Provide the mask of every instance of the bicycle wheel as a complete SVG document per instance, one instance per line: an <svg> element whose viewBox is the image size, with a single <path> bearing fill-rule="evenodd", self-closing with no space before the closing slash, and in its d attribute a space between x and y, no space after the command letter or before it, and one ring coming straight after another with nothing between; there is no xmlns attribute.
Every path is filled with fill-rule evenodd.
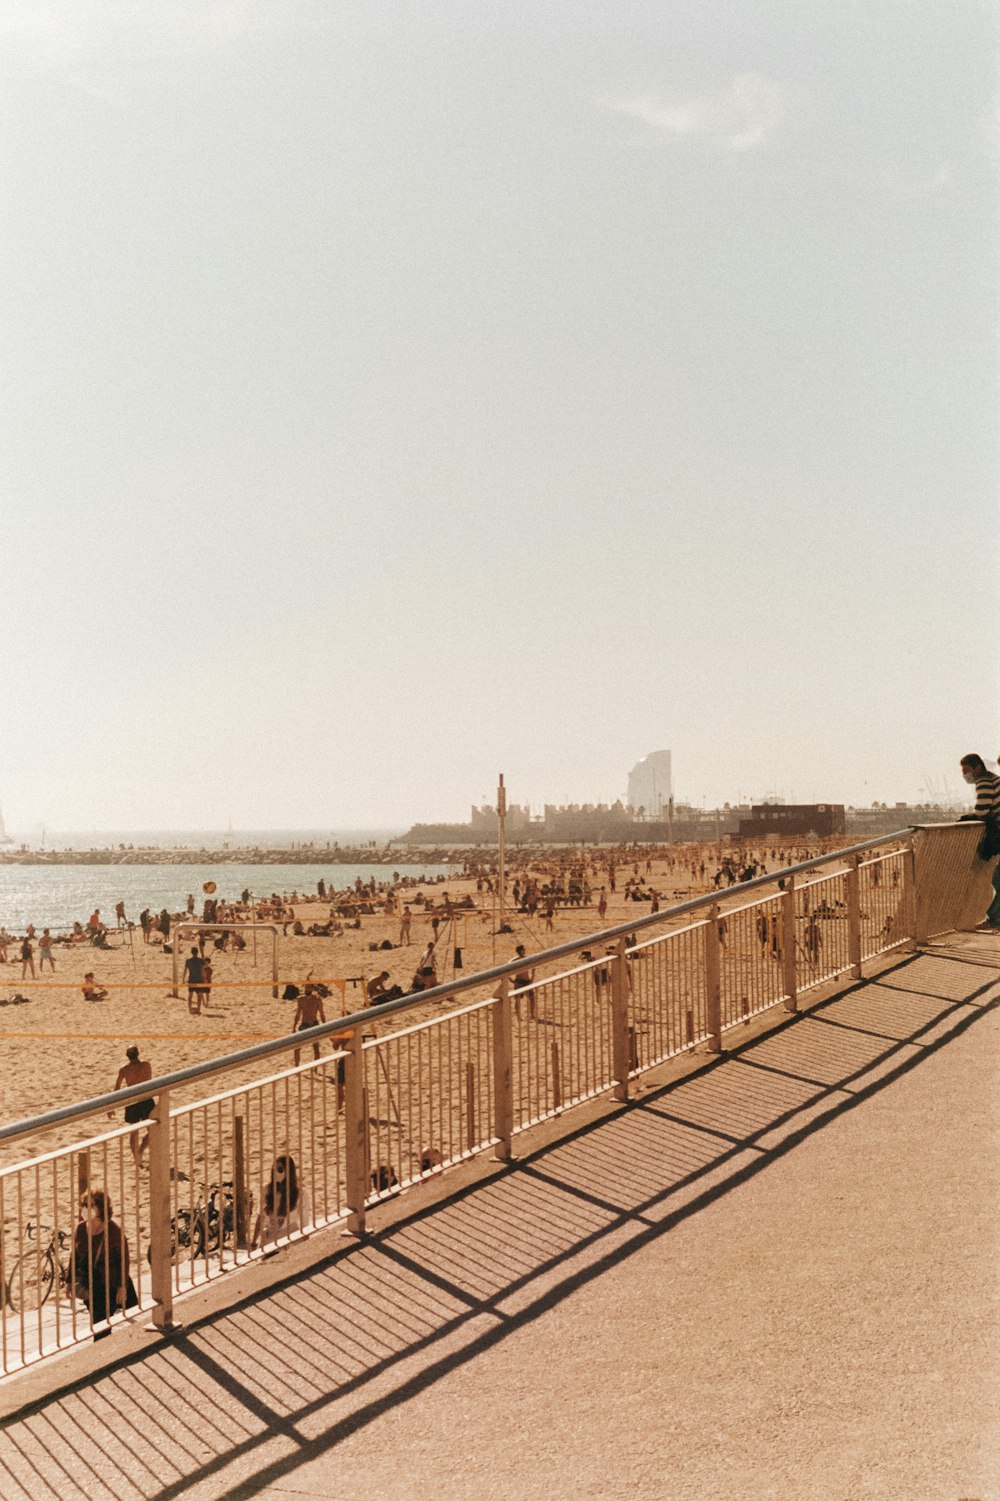
<svg viewBox="0 0 1000 1501"><path fill-rule="evenodd" d="M204 1225L201 1213L198 1209L193 1212L185 1208L179 1210L174 1226L175 1234L174 1258L180 1260L182 1251L188 1258L196 1259L204 1253Z"/></svg>
<svg viewBox="0 0 1000 1501"><path fill-rule="evenodd" d="M27 1254L17 1259L12 1266L6 1289L7 1305L15 1312L28 1312L41 1307L49 1298L55 1278L55 1267L52 1253L50 1249L40 1256Z"/></svg>

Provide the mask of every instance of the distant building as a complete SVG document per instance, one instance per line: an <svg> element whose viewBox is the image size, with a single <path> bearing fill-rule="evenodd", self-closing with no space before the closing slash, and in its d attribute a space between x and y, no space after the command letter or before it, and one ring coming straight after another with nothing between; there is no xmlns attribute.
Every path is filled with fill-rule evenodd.
<svg viewBox="0 0 1000 1501"><path fill-rule="evenodd" d="M498 835L499 818L495 807L485 805L481 807L471 806L469 828L483 839L496 839ZM526 830L531 822L529 805L511 804L507 806L505 827L508 836Z"/></svg>
<svg viewBox="0 0 1000 1501"><path fill-rule="evenodd" d="M766 835L786 836L800 836L811 834L826 836L846 833L845 805L825 804L799 805L766 803L751 806L749 818L739 818L739 834L741 838L756 838Z"/></svg>
<svg viewBox="0 0 1000 1501"><path fill-rule="evenodd" d="M652 752L637 762L628 775L627 802L634 814L650 820L658 820L666 816L673 793L672 783L671 750L661 750Z"/></svg>

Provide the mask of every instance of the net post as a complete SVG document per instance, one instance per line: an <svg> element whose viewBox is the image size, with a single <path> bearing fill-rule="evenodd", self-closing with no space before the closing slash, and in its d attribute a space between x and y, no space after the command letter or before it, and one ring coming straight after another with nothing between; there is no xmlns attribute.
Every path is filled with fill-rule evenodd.
<svg viewBox="0 0 1000 1501"><path fill-rule="evenodd" d="M249 1244L248 1222L249 1218L245 1137L245 1117L241 1114L234 1114L234 1187L235 1241L237 1249L246 1249Z"/></svg>

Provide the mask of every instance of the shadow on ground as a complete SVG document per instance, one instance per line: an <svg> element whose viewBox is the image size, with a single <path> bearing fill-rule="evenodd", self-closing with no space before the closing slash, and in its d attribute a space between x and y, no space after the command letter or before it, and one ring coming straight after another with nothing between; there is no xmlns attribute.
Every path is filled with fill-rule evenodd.
<svg viewBox="0 0 1000 1501"><path fill-rule="evenodd" d="M338 1444L554 1307L639 1249L772 1164L845 1111L854 1109L999 1005L997 970L958 953L919 953L687 1074L523 1157L509 1168L400 1220L230 1310L189 1326L173 1337L12 1414L0 1435L0 1492L7 1501L170 1501L173 1497L248 1498L293 1478L299 1466L334 1452Z"/></svg>

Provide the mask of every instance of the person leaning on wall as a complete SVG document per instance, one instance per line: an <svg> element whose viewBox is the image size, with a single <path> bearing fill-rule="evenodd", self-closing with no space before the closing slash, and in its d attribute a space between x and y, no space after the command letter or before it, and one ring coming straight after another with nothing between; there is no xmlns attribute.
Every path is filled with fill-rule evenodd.
<svg viewBox="0 0 1000 1501"><path fill-rule="evenodd" d="M969 753L961 758L960 766L964 781L976 788L976 802L972 813L963 815L962 820L978 820L983 822L984 830L977 852L982 860L994 860L1000 852L1000 777L990 773L979 754ZM995 862L992 873L993 897L983 922L977 925L979 931L1000 931L1000 862Z"/></svg>

